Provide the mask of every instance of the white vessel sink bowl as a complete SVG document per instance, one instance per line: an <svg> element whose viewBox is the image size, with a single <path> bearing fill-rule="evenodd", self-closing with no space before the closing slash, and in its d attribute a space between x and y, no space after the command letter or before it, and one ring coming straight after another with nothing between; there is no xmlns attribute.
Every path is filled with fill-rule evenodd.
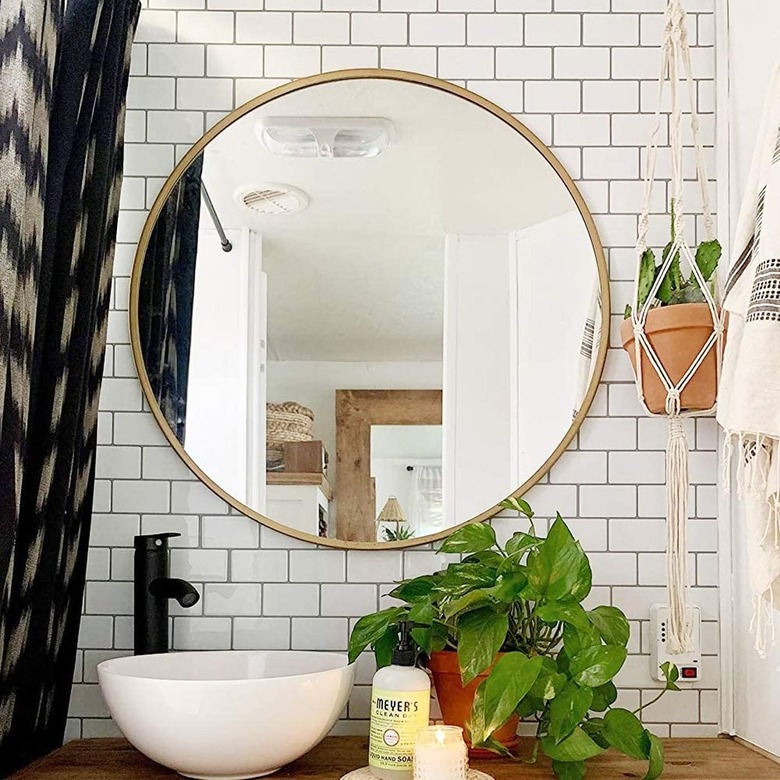
<svg viewBox="0 0 780 780"><path fill-rule="evenodd" d="M113 718L128 740L147 757L190 778L237 780L270 774L309 751L328 734L346 705L354 680L354 665L349 665L345 654L289 651L204 651L128 657L106 660L96 667L102 692Z"/></svg>

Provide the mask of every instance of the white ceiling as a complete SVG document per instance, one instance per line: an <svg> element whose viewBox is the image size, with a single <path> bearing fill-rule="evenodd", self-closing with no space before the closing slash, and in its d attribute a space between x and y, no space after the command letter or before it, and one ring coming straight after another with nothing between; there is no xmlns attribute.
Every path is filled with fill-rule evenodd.
<svg viewBox="0 0 780 780"><path fill-rule="evenodd" d="M441 359L444 294L444 234L502 234L517 230L575 209L572 197L545 158L524 138L492 114L460 98L427 86L380 79L369 79L316 85L274 100L235 122L210 143L205 154L204 181L225 227L249 227L263 236L263 266L269 277L269 344L273 358L287 360L393 361ZM256 137L258 117L265 116L371 116L389 118L397 130L394 145L375 159L284 159L266 152ZM303 212L278 216L255 215L235 200L237 192L271 183L290 184L306 192L311 202Z"/></svg>

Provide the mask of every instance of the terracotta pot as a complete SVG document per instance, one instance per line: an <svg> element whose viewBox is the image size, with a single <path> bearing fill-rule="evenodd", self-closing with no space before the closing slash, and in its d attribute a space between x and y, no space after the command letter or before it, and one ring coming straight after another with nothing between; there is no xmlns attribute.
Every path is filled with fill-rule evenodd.
<svg viewBox="0 0 780 780"><path fill-rule="evenodd" d="M471 709L477 688L488 675L492 666L464 687L461 680L457 654L453 651L441 651L431 654L428 666L432 673L437 697L444 721L448 725L464 727L464 736L469 747L469 755L478 758L499 758L498 754L481 748L471 747L466 726L471 714ZM517 733L519 717L514 715L492 736L510 749L516 748L519 744Z"/></svg>
<svg viewBox="0 0 780 780"><path fill-rule="evenodd" d="M672 381L676 384L689 368L713 331L712 317L708 305L704 303L687 303L654 308L649 311L644 331ZM703 362L681 393L681 410L691 411L709 409L714 405L717 393L717 354L714 346L708 353ZM642 382L645 401L651 413L665 412L667 393L646 352L642 349ZM621 339L623 348L627 351L636 376L635 342L631 318L621 324Z"/></svg>

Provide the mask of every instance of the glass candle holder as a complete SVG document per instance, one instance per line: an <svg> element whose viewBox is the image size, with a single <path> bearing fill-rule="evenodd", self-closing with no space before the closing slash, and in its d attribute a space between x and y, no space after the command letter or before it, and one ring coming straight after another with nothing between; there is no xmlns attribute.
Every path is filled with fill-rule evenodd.
<svg viewBox="0 0 780 780"><path fill-rule="evenodd" d="M455 726L437 725L422 729L418 734L414 750L414 780L466 780L468 768L468 752L463 736L463 729Z"/></svg>

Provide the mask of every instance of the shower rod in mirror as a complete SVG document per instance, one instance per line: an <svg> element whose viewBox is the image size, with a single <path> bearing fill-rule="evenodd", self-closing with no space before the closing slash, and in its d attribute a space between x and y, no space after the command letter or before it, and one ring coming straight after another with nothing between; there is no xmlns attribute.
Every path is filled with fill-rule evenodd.
<svg viewBox="0 0 780 780"><path fill-rule="evenodd" d="M232 251L232 244L226 235L223 227L204 182L201 180L200 185L202 198L220 240L221 246L224 252L228 252Z"/></svg>

